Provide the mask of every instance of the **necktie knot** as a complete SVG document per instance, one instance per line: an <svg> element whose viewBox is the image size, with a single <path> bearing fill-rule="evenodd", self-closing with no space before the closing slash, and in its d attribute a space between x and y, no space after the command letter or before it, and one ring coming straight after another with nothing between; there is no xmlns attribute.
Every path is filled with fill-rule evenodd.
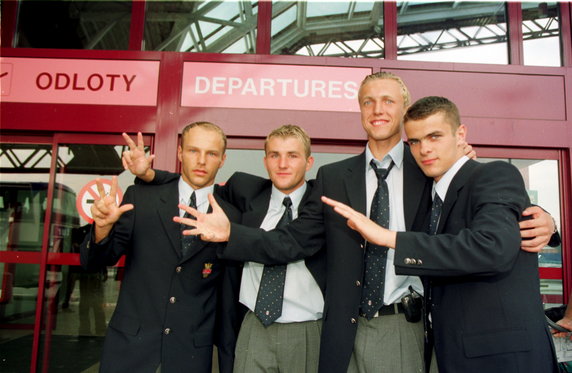
<svg viewBox="0 0 572 373"><path fill-rule="evenodd" d="M373 169L374 170L379 183L385 180L387 177L394 164L392 160L388 168L379 168L377 164L373 158L370 162L370 164Z"/></svg>
<svg viewBox="0 0 572 373"><path fill-rule="evenodd" d="M283 200L282 204L285 206L285 210L282 216L276 226L277 227L282 227L286 225L293 220L292 209L292 202L290 197L286 196Z"/></svg>
<svg viewBox="0 0 572 373"><path fill-rule="evenodd" d="M286 196L283 200L282 204L286 207L287 210L291 208L292 204L291 198L288 196Z"/></svg>

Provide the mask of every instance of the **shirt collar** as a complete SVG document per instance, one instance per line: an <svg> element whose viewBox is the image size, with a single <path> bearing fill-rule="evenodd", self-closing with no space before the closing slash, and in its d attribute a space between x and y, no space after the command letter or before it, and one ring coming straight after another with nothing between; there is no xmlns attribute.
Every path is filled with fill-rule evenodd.
<svg viewBox="0 0 572 373"><path fill-rule="evenodd" d="M389 167L391 161L393 161L395 167L400 169L402 166L404 154L404 145L403 141L399 141L388 153L384 158L380 161L376 159L376 163L382 168L386 168ZM370 163L372 159L375 159L368 145L367 144L365 153L366 159L366 170L371 169Z"/></svg>
<svg viewBox="0 0 572 373"><path fill-rule="evenodd" d="M307 187L307 183L304 181L303 185L291 193L287 195L277 189L273 184L272 188L271 197L269 209L275 209L279 210L282 206L283 202L283 199L287 196L291 197L293 211L297 209L306 191Z"/></svg>
<svg viewBox="0 0 572 373"><path fill-rule="evenodd" d="M200 189L195 190L180 177L178 182L179 198L180 203L188 205L190 200L191 195L194 190L196 199L197 207L208 201L208 194L212 194L214 191L214 184Z"/></svg>
<svg viewBox="0 0 572 373"><path fill-rule="evenodd" d="M459 170L469 159L467 156L463 156L457 160L446 172L441 178L438 182L433 181L432 197L436 193L438 194L442 201L444 201L449 187L454 177Z"/></svg>

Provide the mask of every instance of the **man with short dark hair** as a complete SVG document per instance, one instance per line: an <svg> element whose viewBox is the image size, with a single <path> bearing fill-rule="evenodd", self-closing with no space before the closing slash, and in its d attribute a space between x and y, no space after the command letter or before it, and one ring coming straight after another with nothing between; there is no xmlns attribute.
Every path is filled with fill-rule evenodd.
<svg viewBox="0 0 572 373"><path fill-rule="evenodd" d="M404 119L404 126L411 152L424 174L433 179L432 188L433 201L430 215L418 215L414 228L417 232L397 232L385 228L345 205L324 197L322 201L333 206L336 212L348 219L348 224L357 231L370 243L395 249L394 265L397 274L422 276L424 280L428 339L427 349L431 349L434 343L439 372L444 373L518 372L545 373L558 371L551 336L546 326L540 294L537 254L520 250L519 222L522 212L530 204L520 172L509 163L500 161L481 164L464 156L460 145L464 142L467 130L461 123L457 106L446 98L432 96L420 99L409 108Z"/></svg>

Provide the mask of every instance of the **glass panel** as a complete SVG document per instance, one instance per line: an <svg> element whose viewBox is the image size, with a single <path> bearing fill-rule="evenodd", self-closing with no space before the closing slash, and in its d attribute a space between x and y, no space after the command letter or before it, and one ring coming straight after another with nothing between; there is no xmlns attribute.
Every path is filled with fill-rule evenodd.
<svg viewBox="0 0 572 373"><path fill-rule="evenodd" d="M522 9L523 18L522 29L523 35L524 65L551 66L561 66L560 45L559 6L557 2L522 2Z"/></svg>
<svg viewBox="0 0 572 373"><path fill-rule="evenodd" d="M383 29L383 2L338 1L332 2L313 0L296 2L292 1L278 1L274 0L272 6L271 53L276 54L316 56L361 57L383 58L384 54Z"/></svg>
<svg viewBox="0 0 572 373"><path fill-rule="evenodd" d="M132 1L31 1L27 0L21 2L18 23L18 34L17 47L76 49L127 50L129 42Z"/></svg>
<svg viewBox="0 0 572 373"><path fill-rule="evenodd" d="M174 1L148 2L147 6L144 38L146 50L192 52L225 53L255 53L258 1L243 1Z"/></svg>
<svg viewBox="0 0 572 373"><path fill-rule="evenodd" d="M107 323L114 311L120 285L122 268L112 267L91 271L87 271L77 265L49 265L46 280L44 326L41 342L41 351L40 364L48 368L49 372L97 372ZM113 175L117 175L120 193L133 183L133 176L124 170L121 161L121 154L127 148L123 145L65 144L58 147L58 164L53 204L49 251L55 253L78 254L80 244L90 228L91 220L90 206L98 192L93 182L98 177L109 181Z"/></svg>
<svg viewBox="0 0 572 373"><path fill-rule="evenodd" d="M558 160L506 159L478 158L482 162L487 162L495 160L500 160L507 161L517 167L523 176L524 182L532 203L540 206L552 215L560 232L561 224L560 218L561 214L561 207L558 171ZM562 270L562 246L556 247L545 246L539 254L539 262L541 282L541 292L545 306L560 305L563 303ZM554 279L552 273L557 273L558 278Z"/></svg>
<svg viewBox="0 0 572 373"><path fill-rule="evenodd" d="M3 371L24 372L30 370L30 365L40 269L39 265L47 203L47 194L51 156L51 145L1 143L0 151L0 257L8 259L0 261L0 363ZM22 252L21 258L11 257L15 252Z"/></svg>
<svg viewBox="0 0 572 373"><path fill-rule="evenodd" d="M481 63L508 64L507 28L504 2L472 2L466 1L424 2L406 2L397 2L397 9L398 34L397 38L398 50L398 59L403 60Z"/></svg>

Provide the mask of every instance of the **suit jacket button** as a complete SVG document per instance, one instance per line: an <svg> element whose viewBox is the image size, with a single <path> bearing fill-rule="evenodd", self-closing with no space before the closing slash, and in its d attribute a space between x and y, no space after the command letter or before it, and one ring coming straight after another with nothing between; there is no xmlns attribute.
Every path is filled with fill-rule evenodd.
<svg viewBox="0 0 572 373"><path fill-rule="evenodd" d="M357 279L355 283L357 287L361 286L361 282L358 280Z"/></svg>
<svg viewBox="0 0 572 373"><path fill-rule="evenodd" d="M417 262L418 265L422 265L423 263L421 259L418 259Z"/></svg>
<svg viewBox="0 0 572 373"><path fill-rule="evenodd" d="M170 334L171 330L170 328L165 328L164 330L164 334L166 335Z"/></svg>
<svg viewBox="0 0 572 373"><path fill-rule="evenodd" d="M417 263L416 259L412 258L411 260L411 264L416 264Z"/></svg>
<svg viewBox="0 0 572 373"><path fill-rule="evenodd" d="M176 272L179 273L182 271L182 267L181 266L177 266L176 268Z"/></svg>
<svg viewBox="0 0 572 373"><path fill-rule="evenodd" d="M409 258L405 258L404 261L405 264L411 264L411 259Z"/></svg>
<svg viewBox="0 0 572 373"><path fill-rule="evenodd" d="M352 324L356 324L357 322L358 321L354 318L351 318L350 321Z"/></svg>
<svg viewBox="0 0 572 373"><path fill-rule="evenodd" d="M173 304L176 302L176 298L174 297L170 297L169 301L172 305Z"/></svg>

